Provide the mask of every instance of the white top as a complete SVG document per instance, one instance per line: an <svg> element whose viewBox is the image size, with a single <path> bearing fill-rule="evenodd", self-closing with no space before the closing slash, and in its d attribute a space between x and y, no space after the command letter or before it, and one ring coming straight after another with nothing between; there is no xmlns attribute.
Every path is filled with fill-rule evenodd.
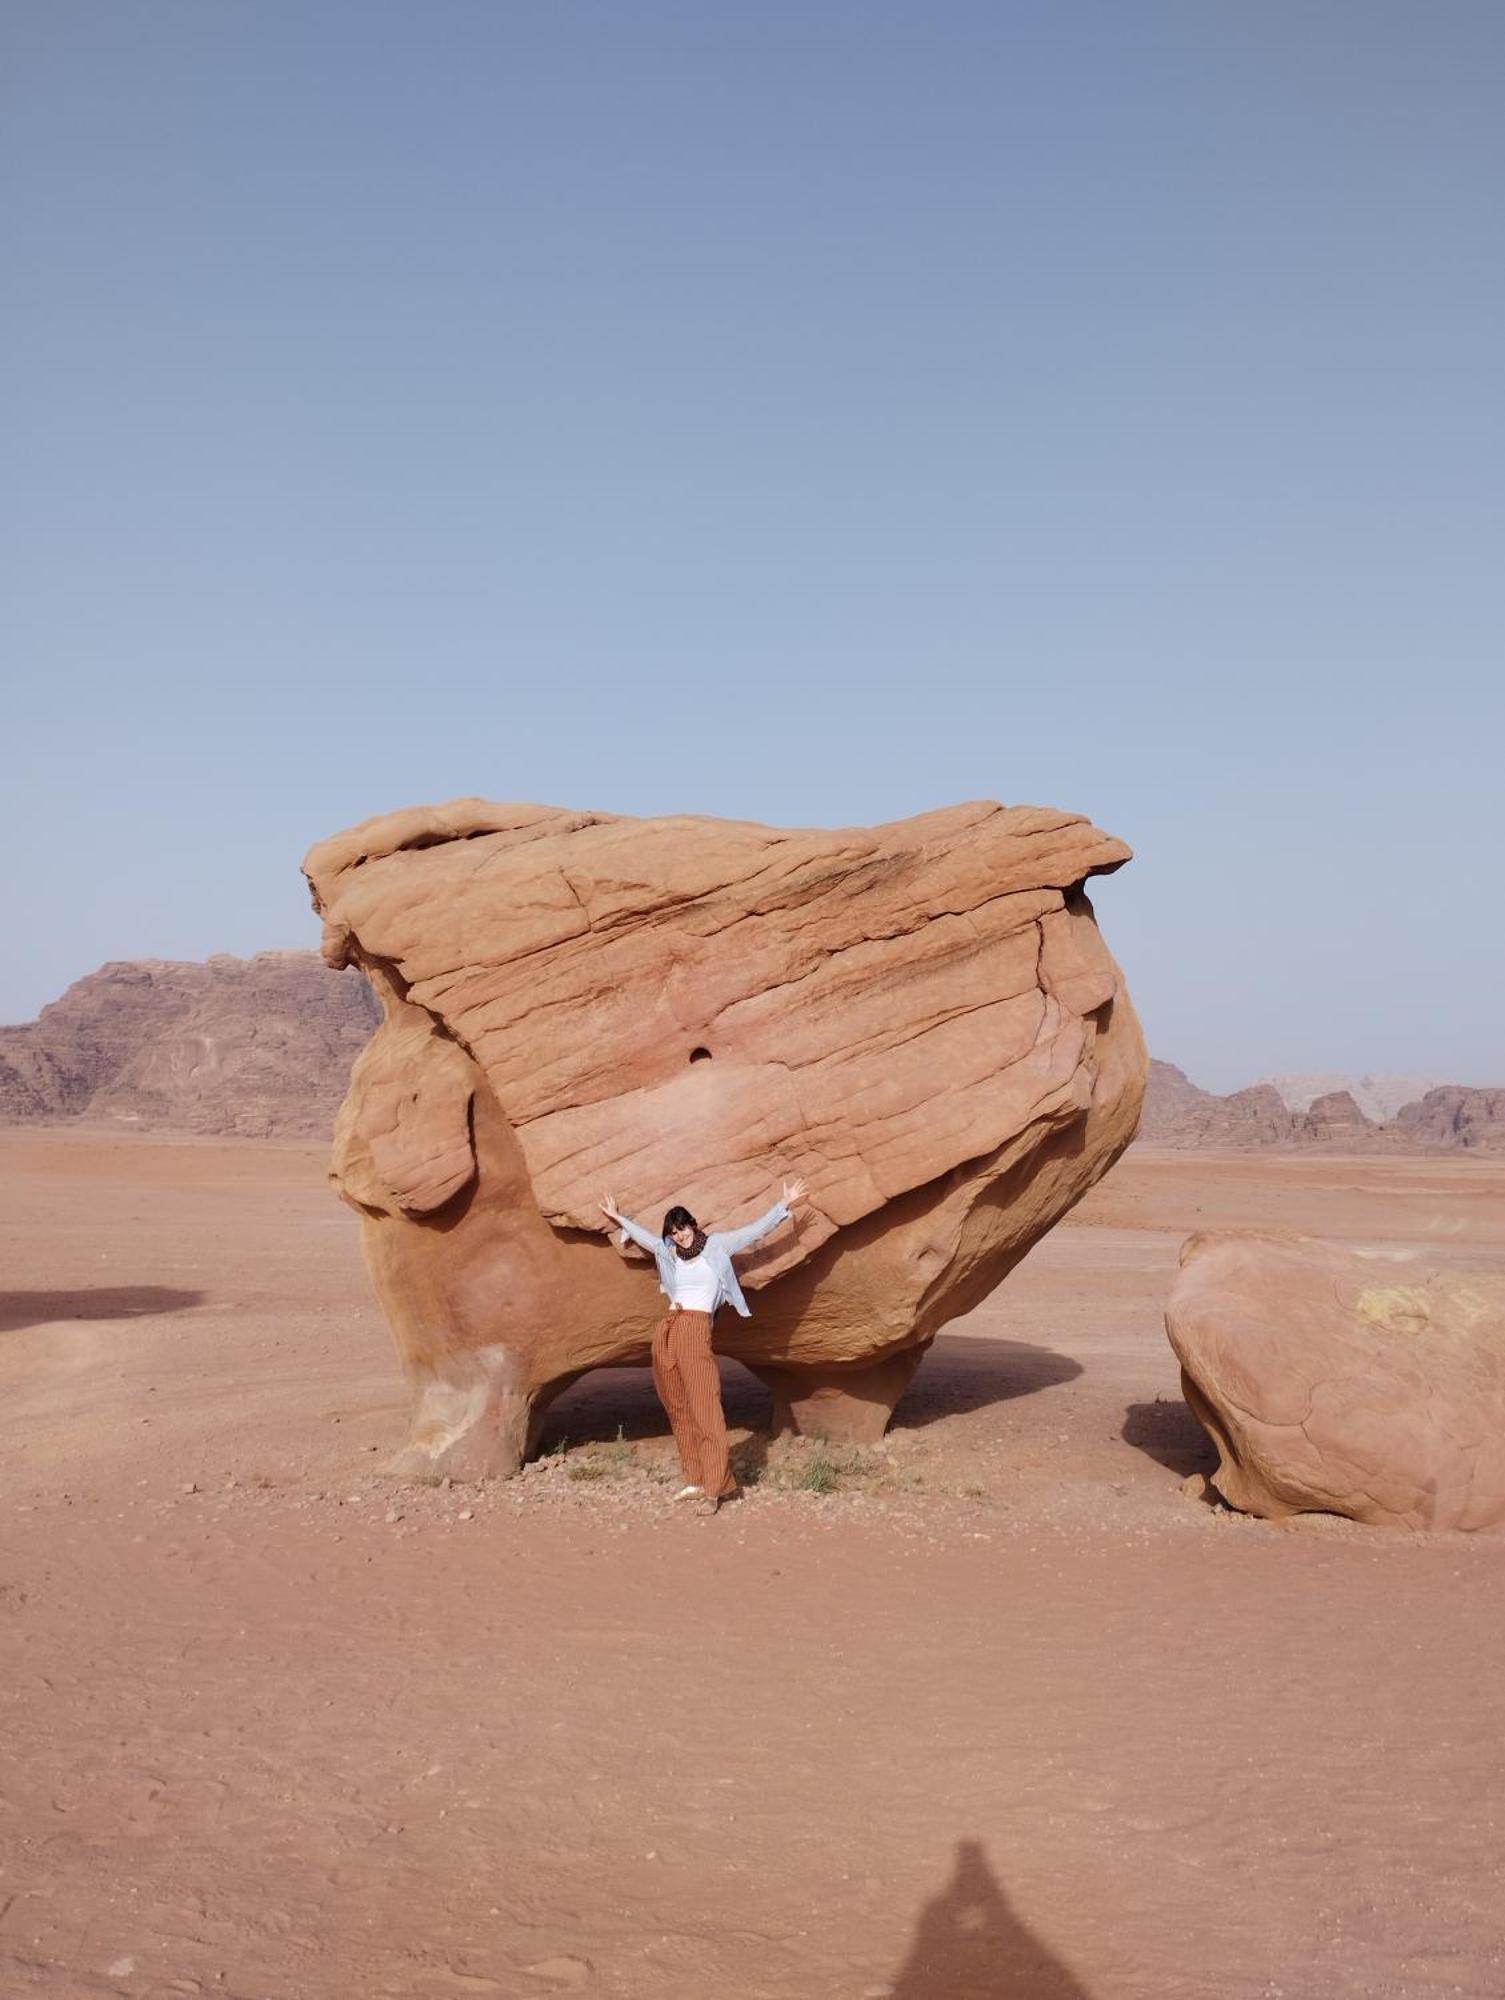
<svg viewBox="0 0 1505 2000"><path fill-rule="evenodd" d="M719 1278L703 1252L693 1259L676 1258L673 1267L673 1303L680 1310L713 1314L719 1302Z"/></svg>

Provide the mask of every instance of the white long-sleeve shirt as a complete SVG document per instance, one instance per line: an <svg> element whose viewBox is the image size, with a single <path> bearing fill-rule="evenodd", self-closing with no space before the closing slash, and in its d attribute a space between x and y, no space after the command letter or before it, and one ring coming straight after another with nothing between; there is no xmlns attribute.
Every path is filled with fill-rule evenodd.
<svg viewBox="0 0 1505 2000"><path fill-rule="evenodd" d="M701 1257L709 1264L718 1281L716 1305L728 1301L741 1317L750 1314L732 1263L733 1254L752 1245L791 1215L781 1199L757 1220L739 1229L710 1233ZM673 1244L625 1216L619 1219L624 1236L652 1254L657 1265L661 1289L671 1301L675 1301L675 1270L682 1265Z"/></svg>
<svg viewBox="0 0 1505 2000"><path fill-rule="evenodd" d="M672 1303L680 1311L714 1314L721 1298L721 1284L717 1273L703 1252L692 1259L677 1258L671 1269Z"/></svg>

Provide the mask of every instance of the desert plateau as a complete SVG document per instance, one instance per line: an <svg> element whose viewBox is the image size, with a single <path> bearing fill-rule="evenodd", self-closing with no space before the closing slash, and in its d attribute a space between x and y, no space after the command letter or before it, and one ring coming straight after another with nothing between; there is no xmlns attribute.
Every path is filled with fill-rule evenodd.
<svg viewBox="0 0 1505 2000"><path fill-rule="evenodd" d="M671 1443L644 1369L598 1370L557 1398L522 1476L478 1485L394 1483L381 1468L403 1440L409 1398L359 1254L357 1218L329 1197L324 1143L121 1132L81 1124L0 1134L6 1287L0 1307L4 1503L0 1987L6 1995L428 2000L578 1994L661 2000L1066 2000L1493 2000L1505 1987L1500 1866L1505 1700L1498 1668L1505 1552L1499 1533L1407 1533L1309 1513L1278 1524L1207 1504L1213 1448L1185 1406L1162 1315L1182 1241L1196 1229L1291 1227L1335 1243L1505 1271L1505 1162L1479 1154L1195 1154L1135 1146L984 1303L940 1332L877 1446L768 1439L769 1394L735 1362L722 1363L744 1501L709 1522L673 1506Z"/></svg>

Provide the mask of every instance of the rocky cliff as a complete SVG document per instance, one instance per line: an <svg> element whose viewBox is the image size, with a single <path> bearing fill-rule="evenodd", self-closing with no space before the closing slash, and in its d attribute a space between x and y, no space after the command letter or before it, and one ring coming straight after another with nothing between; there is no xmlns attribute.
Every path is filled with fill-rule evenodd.
<svg viewBox="0 0 1505 2000"><path fill-rule="evenodd" d="M1191 1149L1209 1147L1245 1150L1296 1144L1298 1123L1271 1084L1258 1084L1224 1097L1198 1088L1173 1064L1152 1059L1139 1137L1141 1142L1160 1146Z"/></svg>
<svg viewBox="0 0 1505 2000"><path fill-rule="evenodd" d="M381 1015L362 976L332 970L313 952L267 951L245 959L218 955L204 962L116 961L76 982L32 1023L0 1029L0 1124L51 1123L84 1117L150 1128L259 1137L328 1134L353 1062Z"/></svg>
<svg viewBox="0 0 1505 2000"><path fill-rule="evenodd" d="M1393 1122L1398 1133L1412 1144L1482 1152L1505 1152L1505 1089L1483 1089L1449 1085L1432 1089L1419 1101L1403 1107Z"/></svg>
<svg viewBox="0 0 1505 2000"><path fill-rule="evenodd" d="M1152 1060L1139 1138L1142 1143L1174 1149L1235 1151L1324 1149L1335 1152L1394 1152L1442 1150L1505 1152L1505 1090L1452 1085L1436 1088L1383 1123L1369 1118L1349 1090L1330 1091L1313 1099L1304 1110L1290 1110L1273 1083L1264 1083L1224 1096L1200 1089L1171 1064Z"/></svg>

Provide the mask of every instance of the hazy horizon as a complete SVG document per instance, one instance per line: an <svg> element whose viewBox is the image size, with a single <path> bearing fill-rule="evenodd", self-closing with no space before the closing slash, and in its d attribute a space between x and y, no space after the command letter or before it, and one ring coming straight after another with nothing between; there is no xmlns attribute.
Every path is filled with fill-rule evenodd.
<svg viewBox="0 0 1505 2000"><path fill-rule="evenodd" d="M1244 1077L1240 1082L1209 1085L1169 1052L1150 1046L1151 1058L1174 1065L1193 1083L1223 1095L1264 1082L1279 1085L1306 1084L1322 1078L1325 1087L1339 1087L1339 1083L1378 1084L1403 1079L1415 1081L1429 1088L1446 1084L1480 1088L1503 1087L1497 1077L1425 1076L1415 1071L1370 1072L1351 1069L1336 1069L1330 1064L1318 1070L1268 1072ZM114 963L202 964L213 957L227 956L244 961L258 950L270 952L314 950L317 942L257 947L250 951L221 953L211 950L192 960L151 959L142 954L133 960L109 960L77 976L82 980ZM30 1025L29 1021L0 1022L0 1027Z"/></svg>
<svg viewBox="0 0 1505 2000"><path fill-rule="evenodd" d="M7 272L4 646L12 671L14 825L0 1017L21 1022L102 961L316 945L298 865L309 844L374 812L469 793L646 814L692 810L806 826L872 823L979 796L1078 810L1132 844L1137 859L1091 892L1157 1054L1220 1092L1272 1074L1324 1070L1498 1080L1505 945L1472 881L1493 862L1505 654L1505 285L1498 240L1505 12L1485 4L1275 0L1258 7L772 4L751 11L557 4L86 5L0 6Z"/></svg>

